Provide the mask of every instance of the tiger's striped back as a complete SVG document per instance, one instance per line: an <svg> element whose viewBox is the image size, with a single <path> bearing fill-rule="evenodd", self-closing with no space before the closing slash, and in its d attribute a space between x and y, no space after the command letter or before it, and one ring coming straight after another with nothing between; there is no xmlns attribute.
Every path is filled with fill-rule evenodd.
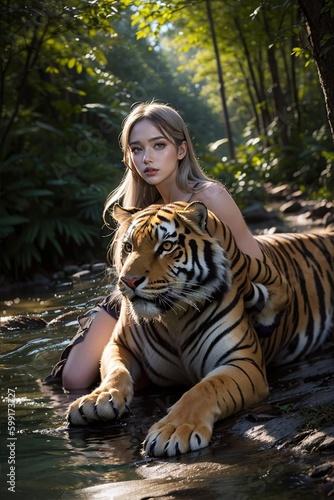
<svg viewBox="0 0 334 500"><path fill-rule="evenodd" d="M267 362L275 358L275 363L289 363L308 354L318 348L333 331L334 305L334 232L324 232L317 234L300 234L290 233L261 236L257 238L262 250L271 260L282 274L287 278L292 294L289 304L274 335L263 341L263 349Z"/></svg>

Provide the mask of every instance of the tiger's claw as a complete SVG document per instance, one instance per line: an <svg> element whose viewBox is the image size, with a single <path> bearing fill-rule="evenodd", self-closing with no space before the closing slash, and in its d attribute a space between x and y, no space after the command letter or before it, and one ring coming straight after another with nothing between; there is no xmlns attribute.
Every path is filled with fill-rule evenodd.
<svg viewBox="0 0 334 500"><path fill-rule="evenodd" d="M163 425L158 422L150 430L143 444L144 451L149 456L177 456L192 451L196 451L209 445L212 434L212 429L210 429L206 426L196 427L192 424L183 424L179 426L171 425L172 424Z"/></svg>
<svg viewBox="0 0 334 500"><path fill-rule="evenodd" d="M107 421L115 420L119 422L123 414L129 408L126 404L124 396L116 389L108 389L110 390L97 391L82 397L73 402L70 406L67 416L67 421L73 425L87 425L89 422L100 421L98 420Z"/></svg>

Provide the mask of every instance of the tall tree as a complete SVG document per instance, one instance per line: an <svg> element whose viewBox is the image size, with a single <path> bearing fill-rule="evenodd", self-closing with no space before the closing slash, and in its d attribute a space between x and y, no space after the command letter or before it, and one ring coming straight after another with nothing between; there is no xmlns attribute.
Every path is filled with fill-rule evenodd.
<svg viewBox="0 0 334 500"><path fill-rule="evenodd" d="M279 67L276 56L275 48L275 44L270 44L269 39L272 32L272 28L270 24L269 17L270 11L267 13L266 5L264 2L261 10L262 14L264 32L268 38L267 56L268 62L268 66L270 71L272 83L272 90L275 106L275 114L277 117L277 129L279 132L280 145L284 146L288 146L287 122L286 111L286 104L280 81L279 71Z"/></svg>
<svg viewBox="0 0 334 500"><path fill-rule="evenodd" d="M333 139L334 140L334 44L334 0L298 0L301 9L305 17L309 37L313 50L314 57L317 67L320 81L324 94L328 118Z"/></svg>
<svg viewBox="0 0 334 500"><path fill-rule="evenodd" d="M220 96L221 96L222 106L224 114L225 122L228 144L230 155L230 159L235 159L235 152L234 143L230 121L228 108L227 103L225 88L222 65L221 66L220 55L217 40L216 32L211 7L210 0L206 0L206 5L208 18L210 29L211 36L213 44L218 76Z"/></svg>

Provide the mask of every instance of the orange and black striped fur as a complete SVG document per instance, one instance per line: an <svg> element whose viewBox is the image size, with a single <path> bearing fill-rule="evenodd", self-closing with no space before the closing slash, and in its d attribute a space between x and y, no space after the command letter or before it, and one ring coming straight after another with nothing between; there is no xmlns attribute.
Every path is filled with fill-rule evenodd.
<svg viewBox="0 0 334 500"><path fill-rule="evenodd" d="M282 363L291 362L309 353L322 344L333 328L334 304L334 234L286 234L257 237L265 258L261 262L240 252L229 229L200 202L188 204L180 202L164 206L155 205L140 211L115 206L114 215L120 224L116 238L114 253L121 308L120 318L101 359L101 385L90 394L75 401L69 408L68 418L73 425L82 425L95 420L110 420L123 414L131 402L134 384L144 373L153 383L163 385L186 384L192 387L170 408L167 415L151 427L144 444L145 452L153 456L173 455L199 449L209 444L215 422L260 401L268 395L266 365L271 362Z"/></svg>

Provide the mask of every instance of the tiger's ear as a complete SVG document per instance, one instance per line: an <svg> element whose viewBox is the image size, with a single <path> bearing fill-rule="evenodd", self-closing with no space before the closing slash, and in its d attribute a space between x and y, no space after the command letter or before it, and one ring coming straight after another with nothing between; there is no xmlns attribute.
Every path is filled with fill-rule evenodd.
<svg viewBox="0 0 334 500"><path fill-rule="evenodd" d="M113 208L112 217L113 215L114 220L121 224L127 220L134 214L141 210L142 209L134 208L136 207L125 208L116 203Z"/></svg>
<svg viewBox="0 0 334 500"><path fill-rule="evenodd" d="M202 231L206 231L206 226L208 215L208 211L205 205L201 202L195 202L190 203L184 210L177 212L182 218L192 222L199 226Z"/></svg>

